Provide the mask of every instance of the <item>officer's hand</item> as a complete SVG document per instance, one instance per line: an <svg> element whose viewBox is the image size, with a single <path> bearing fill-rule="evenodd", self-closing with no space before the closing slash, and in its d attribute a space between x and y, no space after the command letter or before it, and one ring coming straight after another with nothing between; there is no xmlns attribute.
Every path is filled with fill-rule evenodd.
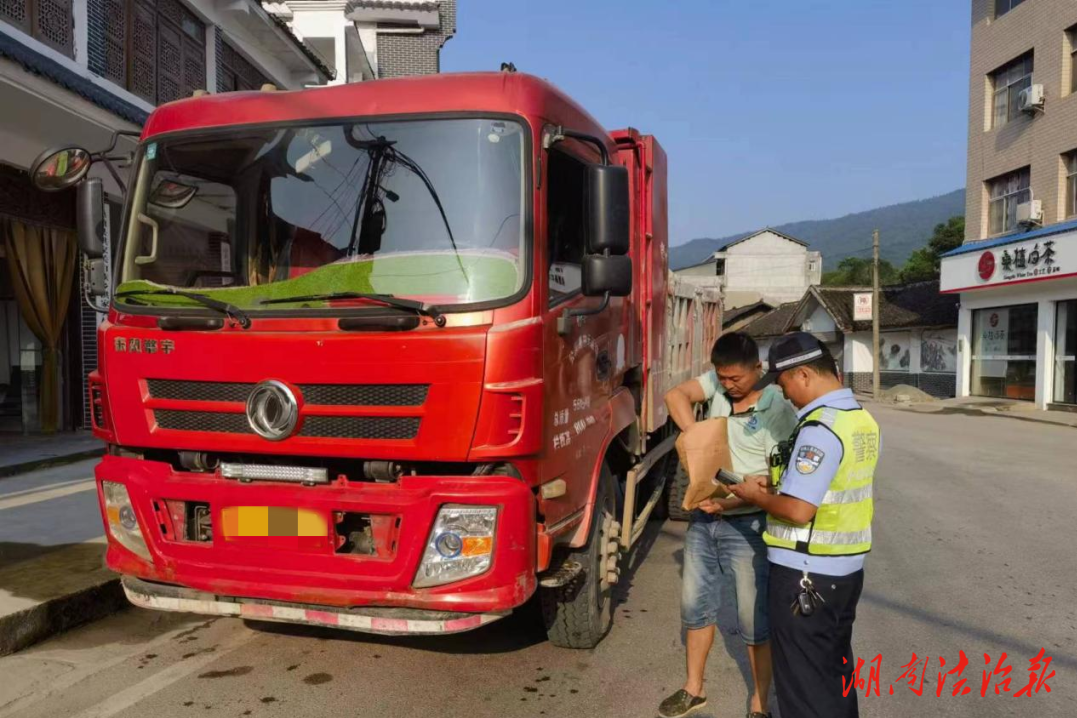
<svg viewBox="0 0 1077 718"><path fill-rule="evenodd" d="M755 503L755 499L762 495L767 493L768 480L764 476L754 475L745 476L744 482L727 487L733 495L750 503Z"/></svg>
<svg viewBox="0 0 1077 718"><path fill-rule="evenodd" d="M711 499L706 499L698 505L698 508L708 514L720 514L724 509L724 507L719 500Z"/></svg>

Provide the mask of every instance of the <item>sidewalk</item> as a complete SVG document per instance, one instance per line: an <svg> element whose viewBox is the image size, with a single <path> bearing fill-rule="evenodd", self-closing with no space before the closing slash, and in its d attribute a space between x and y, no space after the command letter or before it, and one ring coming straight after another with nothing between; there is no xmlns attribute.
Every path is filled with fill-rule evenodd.
<svg viewBox="0 0 1077 718"><path fill-rule="evenodd" d="M83 543L69 545L33 558L0 568L0 656L7 655L76 626L104 617L128 605L117 576L103 566L106 539L102 537Z"/></svg>
<svg viewBox="0 0 1077 718"><path fill-rule="evenodd" d="M101 455L104 451L104 444L88 431L64 432L49 435L26 435L15 433L0 433L0 478L34 470L40 468L68 463Z"/></svg>
<svg viewBox="0 0 1077 718"><path fill-rule="evenodd" d="M110 614L126 604L116 575L103 567L105 545L92 459L79 462L16 474L0 481L0 656L15 652L55 634Z"/></svg>
<svg viewBox="0 0 1077 718"><path fill-rule="evenodd" d="M1038 409L1030 402L1018 401L986 397L961 397L920 402L882 401L877 403L900 410L919 413L997 416L1025 421L1077 428L1077 412L1059 411L1047 411ZM869 394L858 394L858 399L867 404L875 403Z"/></svg>

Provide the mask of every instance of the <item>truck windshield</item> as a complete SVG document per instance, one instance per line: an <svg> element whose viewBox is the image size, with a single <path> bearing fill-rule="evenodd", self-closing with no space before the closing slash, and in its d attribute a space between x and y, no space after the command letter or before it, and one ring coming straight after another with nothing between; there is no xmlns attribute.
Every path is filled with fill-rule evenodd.
<svg viewBox="0 0 1077 718"><path fill-rule="evenodd" d="M163 286L183 289L251 310L364 305L363 299L310 298L318 295L371 293L413 299L439 307L494 301L510 297L522 289L526 262L525 185L526 145L521 124L493 119L439 119L305 126L240 128L188 137L177 135L145 143L140 156L120 263L116 302L138 306L200 306L182 295L156 291Z"/></svg>

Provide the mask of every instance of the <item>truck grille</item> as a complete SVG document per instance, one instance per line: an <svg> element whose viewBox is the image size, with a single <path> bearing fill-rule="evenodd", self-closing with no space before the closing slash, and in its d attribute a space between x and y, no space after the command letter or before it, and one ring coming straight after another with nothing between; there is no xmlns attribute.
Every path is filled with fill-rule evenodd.
<svg viewBox="0 0 1077 718"><path fill-rule="evenodd" d="M306 384L298 387L306 404L341 406L380 406L403 407L421 406L426 400L429 384ZM218 402L245 402L256 384L250 383L188 381L180 380L148 379L150 398L161 399Z"/></svg>
<svg viewBox="0 0 1077 718"><path fill-rule="evenodd" d="M420 417L364 417L306 416L297 436L305 437L380 440L412 440L417 435L420 423ZM162 429L181 431L195 431L236 434L254 434L245 414L192 411L162 410L158 409L154 413L157 424Z"/></svg>

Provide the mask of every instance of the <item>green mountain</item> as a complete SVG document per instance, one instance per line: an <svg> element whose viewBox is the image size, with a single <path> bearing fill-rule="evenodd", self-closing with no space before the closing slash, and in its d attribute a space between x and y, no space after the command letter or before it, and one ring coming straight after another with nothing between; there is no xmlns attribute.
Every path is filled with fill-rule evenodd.
<svg viewBox="0 0 1077 718"><path fill-rule="evenodd" d="M832 269L846 256L870 257L873 229L880 229L880 253L882 258L890 260L896 266L902 265L912 251L925 245L935 225L957 215L963 215L965 207L965 190L959 189L944 195L860 212L833 219L799 221L773 227L777 230L808 243L812 249L823 253L824 269ZM703 261L722 246L753 233L743 232L721 238L700 238L672 247L670 251L670 268L680 269Z"/></svg>

